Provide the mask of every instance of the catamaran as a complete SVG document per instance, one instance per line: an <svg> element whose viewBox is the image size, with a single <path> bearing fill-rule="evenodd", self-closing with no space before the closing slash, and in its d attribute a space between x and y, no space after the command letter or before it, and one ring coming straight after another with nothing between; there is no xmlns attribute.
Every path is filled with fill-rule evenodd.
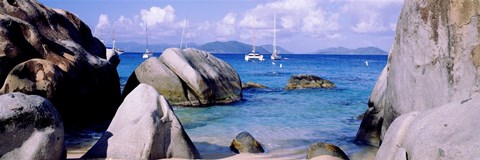
<svg viewBox="0 0 480 160"><path fill-rule="evenodd" d="M153 56L153 52L148 49L148 36L147 23L145 23L145 27L146 39L146 50L144 54L143 52L142 58L151 58L149 57Z"/></svg>
<svg viewBox="0 0 480 160"><path fill-rule="evenodd" d="M273 31L274 35L273 42L273 47L272 51L271 60L281 60L282 57L280 56L279 51L278 49L277 51L276 44L276 13L274 13L274 26Z"/></svg>
<svg viewBox="0 0 480 160"><path fill-rule="evenodd" d="M258 52L256 51L255 38L255 29L254 27L253 34L254 32L253 37L253 47L252 51L245 55L245 61L262 61L264 60L263 55L262 55Z"/></svg>

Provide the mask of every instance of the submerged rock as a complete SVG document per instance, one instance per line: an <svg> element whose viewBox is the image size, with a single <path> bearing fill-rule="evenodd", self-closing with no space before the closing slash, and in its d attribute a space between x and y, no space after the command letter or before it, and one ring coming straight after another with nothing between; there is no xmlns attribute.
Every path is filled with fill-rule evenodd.
<svg viewBox="0 0 480 160"><path fill-rule="evenodd" d="M480 119L477 118L480 113L480 96L475 97L449 103L445 105L428 110L419 112L413 112L400 116L391 124L386 134L383 142L377 154L376 159L383 160L433 159L478 159L480 155L478 151L480 147Z"/></svg>
<svg viewBox="0 0 480 160"><path fill-rule="evenodd" d="M334 83L328 80L321 78L317 76L313 75L299 74L301 75L294 75L290 78L286 87L287 90L296 89L315 88L332 88L336 86Z"/></svg>
<svg viewBox="0 0 480 160"><path fill-rule="evenodd" d="M127 94L140 83L145 83L151 85L173 105L188 106L202 106L216 104L224 104L240 100L242 96L242 91L240 78L237 72L227 63L206 52L189 48L182 50L175 48L168 48L162 54L159 59L151 58L147 60L137 67L130 77L123 92L124 97Z"/></svg>
<svg viewBox="0 0 480 160"><path fill-rule="evenodd" d="M310 159L321 156L330 156L338 158L344 160L349 160L348 156L338 147L332 144L321 142L316 142L318 143L311 144L308 151L306 159Z"/></svg>
<svg viewBox="0 0 480 160"><path fill-rule="evenodd" d="M64 128L60 116L53 105L46 99L35 95L28 95L16 92L14 93L5 94L0 96L0 159L52 159L52 160L65 158L64 137Z"/></svg>
<svg viewBox="0 0 480 160"><path fill-rule="evenodd" d="M105 47L97 38L93 37L88 26L73 14L62 10L48 8L34 0L28 1L8 1L0 2L0 53L1 57L0 62L0 83L3 87L0 95L17 91L43 96L51 101L60 113L66 127L75 126L89 122L97 122L111 119L121 101L119 77L115 65L106 60Z"/></svg>
<svg viewBox="0 0 480 160"><path fill-rule="evenodd" d="M450 102L461 101L479 93L480 89L480 84L478 80L480 76L480 35L478 19L479 6L477 1L464 1L444 0L440 1L422 0L405 0L403 8L397 24L396 36L389 55L388 62L381 76L385 78L377 83L370 99L370 104L356 138L358 140L370 144L377 145L383 143L385 134L394 120L401 115L415 111L424 111L441 106ZM426 130L427 134L434 132ZM426 159L435 159L433 156ZM439 122L443 119L439 117ZM475 120L471 119L466 122Z"/></svg>
<svg viewBox="0 0 480 160"><path fill-rule="evenodd" d="M263 153L264 151L263 147L262 146L250 133L246 132L240 132L232 141L230 147L231 150L236 153Z"/></svg>
<svg viewBox="0 0 480 160"><path fill-rule="evenodd" d="M167 100L152 87L146 84L140 84L127 96L119 108L107 130L100 139L82 158L89 159L105 158L108 159L159 159L170 158L193 159L199 159L201 156L184 130L180 122L174 113Z"/></svg>
<svg viewBox="0 0 480 160"><path fill-rule="evenodd" d="M248 82L246 83L242 83L242 89L246 89L257 88L267 88L266 86L259 84L255 82Z"/></svg>

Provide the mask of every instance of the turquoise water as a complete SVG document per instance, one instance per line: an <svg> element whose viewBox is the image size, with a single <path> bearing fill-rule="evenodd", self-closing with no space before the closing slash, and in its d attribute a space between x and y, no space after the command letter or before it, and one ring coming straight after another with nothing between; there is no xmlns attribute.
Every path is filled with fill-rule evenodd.
<svg viewBox="0 0 480 160"><path fill-rule="evenodd" d="M217 57L229 63L240 75L242 82L254 81L269 87L268 89L252 89L243 91L243 100L229 105L221 105L204 108L192 108L174 107L175 112L181 121L191 139L202 154L225 153L231 153L228 147L232 139L239 133L243 131L248 131L263 145L267 152L273 156L288 156L294 158L304 158L310 144L316 142L327 142L337 145L350 155L361 151L363 147L352 143L361 121L356 118L365 112L370 93L377 79L387 60L387 56L351 56L329 55L281 55L287 59L273 62L269 60L261 62L245 62L242 54L213 54ZM333 89L309 89L288 91L283 89L286 85L290 76L295 74L313 74L332 81L338 86ZM133 71L143 60L141 54L125 53L120 56L121 62L117 69L123 85ZM368 67L364 62L368 61Z"/></svg>

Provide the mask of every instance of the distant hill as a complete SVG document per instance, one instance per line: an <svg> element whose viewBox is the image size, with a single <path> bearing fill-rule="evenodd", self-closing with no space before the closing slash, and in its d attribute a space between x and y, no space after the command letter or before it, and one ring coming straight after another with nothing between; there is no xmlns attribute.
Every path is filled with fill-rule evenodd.
<svg viewBox="0 0 480 160"><path fill-rule="evenodd" d="M312 53L317 54L336 54L349 55L354 54L373 55L386 55L389 53L381 49L374 47L368 47L353 49L351 49L343 47L331 47L329 48L321 49L314 52Z"/></svg>
<svg viewBox="0 0 480 160"><path fill-rule="evenodd" d="M210 42L202 45L198 45L193 43L189 43L188 46L213 53L235 53L244 54L250 52L254 46L236 41L230 41L224 42L216 41L214 42ZM116 45L119 48L121 48L128 52L144 52L146 48L145 44L142 44L134 42L117 42ZM161 52L167 48L175 47L179 48L179 44L150 44L148 48L154 52ZM260 46L257 46L256 49L259 53L266 54L271 54L273 46L271 45L264 45ZM286 50L281 47L277 46L281 54L288 54L293 52ZM106 44L109 46L111 44Z"/></svg>
<svg viewBox="0 0 480 160"><path fill-rule="evenodd" d="M123 49L127 52L144 52L146 48L146 46L147 45L134 42L117 42L116 45L119 48ZM154 52L163 52L166 48L179 47L179 44L167 44L164 43L160 44L149 44L148 49ZM198 45L194 43L190 43L189 42L188 47L192 47L197 48L198 46ZM110 46L110 44L107 45Z"/></svg>
<svg viewBox="0 0 480 160"><path fill-rule="evenodd" d="M259 47L261 47L268 51L270 53L274 52L273 51L273 45L269 44L267 45L263 45ZM281 53L279 54L291 54L293 53L281 47L277 46L277 50Z"/></svg>
<svg viewBox="0 0 480 160"><path fill-rule="evenodd" d="M197 48L199 49L211 52L212 53L238 53L242 54L250 52L254 46L236 41L229 41L225 42L215 41L216 42L212 42L201 45ZM271 45L263 45L261 46L257 46L256 49L259 53L266 54L271 54L273 46ZM281 54L286 54L291 52L280 47L277 47L279 50Z"/></svg>

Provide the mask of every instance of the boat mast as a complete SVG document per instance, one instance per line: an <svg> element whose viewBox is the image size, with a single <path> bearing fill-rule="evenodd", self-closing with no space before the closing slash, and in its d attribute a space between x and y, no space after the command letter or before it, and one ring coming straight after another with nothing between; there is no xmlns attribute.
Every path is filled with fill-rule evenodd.
<svg viewBox="0 0 480 160"><path fill-rule="evenodd" d="M115 32L113 27L112 32L112 48L115 52Z"/></svg>
<svg viewBox="0 0 480 160"><path fill-rule="evenodd" d="M147 25L148 27L147 18L145 21L145 27L146 41L146 52L148 52L148 34Z"/></svg>
<svg viewBox="0 0 480 160"><path fill-rule="evenodd" d="M274 31L273 29L274 34L273 47L273 54L276 54L277 53L276 46L276 12L274 12Z"/></svg>
<svg viewBox="0 0 480 160"><path fill-rule="evenodd" d="M184 39L186 39L187 29L186 31L187 25L187 16L185 16L184 25L181 39L180 48L181 50L182 48ZM187 43L185 43L185 48L187 48Z"/></svg>
<svg viewBox="0 0 480 160"><path fill-rule="evenodd" d="M255 26L253 26L253 34L254 32L253 37L253 48L252 52L255 53L256 51L256 46L255 42L257 42L255 40L256 36L255 38L256 34Z"/></svg>

